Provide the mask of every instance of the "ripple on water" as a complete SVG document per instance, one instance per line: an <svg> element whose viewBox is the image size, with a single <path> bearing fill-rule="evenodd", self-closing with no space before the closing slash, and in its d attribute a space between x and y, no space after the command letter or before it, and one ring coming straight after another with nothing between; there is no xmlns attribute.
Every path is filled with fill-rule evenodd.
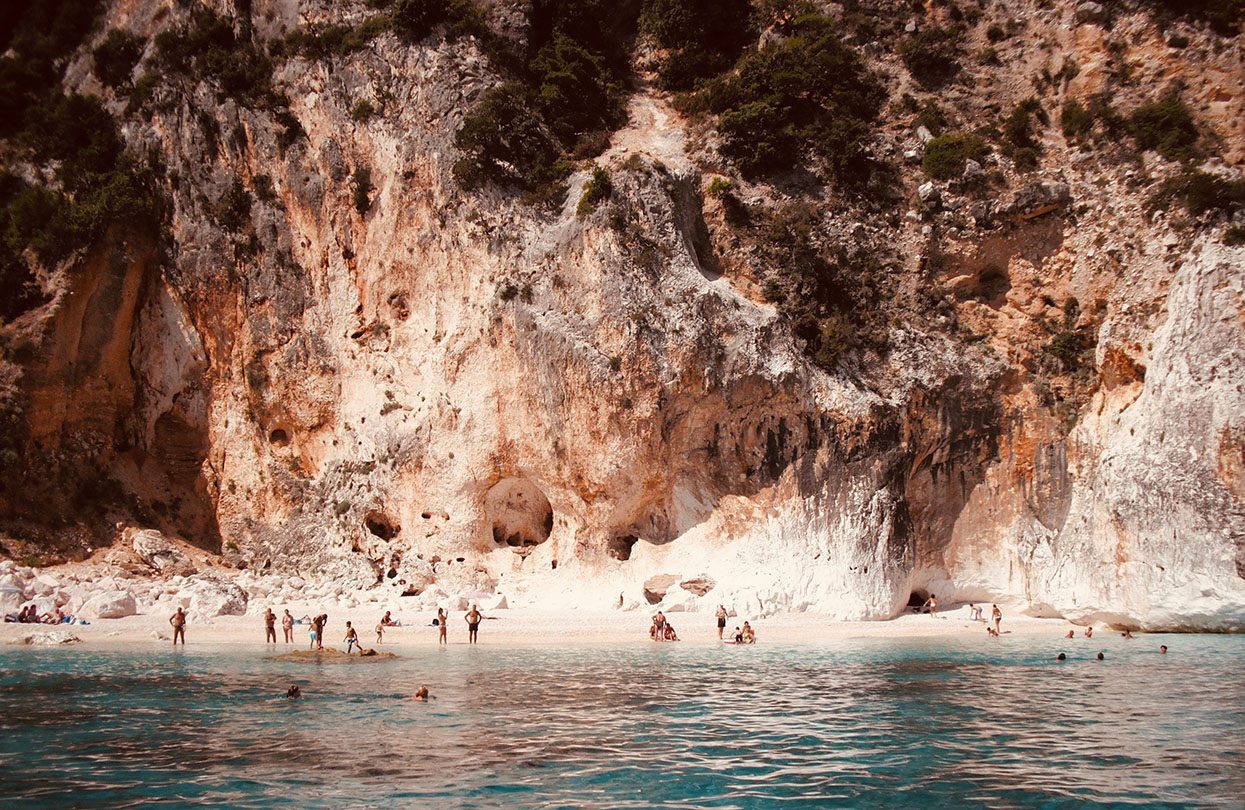
<svg viewBox="0 0 1245 810"><path fill-rule="evenodd" d="M860 640L829 646L728 648L640 645L573 649L429 648L384 668L309 668L264 659L261 653L130 654L71 651L4 651L0 660L0 797L4 805L40 807L61 803L104 808L154 802L236 807L418 805L481 807L889 807L1240 806L1245 764L1238 736L1245 717L1245 638L1184 636L1171 643L1177 655L1157 656L1152 638L1130 642L1106 640L1107 662L1068 642L1037 644ZM406 698L420 682L430 683L439 699L423 705ZM279 697L290 682L300 682L309 698L297 703ZM1053 662L1058 649L1069 649L1072 661Z"/></svg>

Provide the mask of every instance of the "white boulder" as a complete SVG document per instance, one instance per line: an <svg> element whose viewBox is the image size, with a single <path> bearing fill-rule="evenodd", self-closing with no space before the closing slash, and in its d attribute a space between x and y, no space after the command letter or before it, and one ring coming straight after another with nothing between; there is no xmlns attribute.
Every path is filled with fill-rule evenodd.
<svg viewBox="0 0 1245 810"><path fill-rule="evenodd" d="M137 614L137 606L133 595L127 591L114 590L97 594L86 601L80 611L84 616L105 619L112 619L125 617Z"/></svg>

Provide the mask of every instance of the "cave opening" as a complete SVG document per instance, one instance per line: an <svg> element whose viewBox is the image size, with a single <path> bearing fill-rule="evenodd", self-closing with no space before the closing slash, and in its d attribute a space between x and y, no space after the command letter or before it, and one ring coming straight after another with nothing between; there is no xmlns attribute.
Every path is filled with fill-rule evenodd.
<svg viewBox="0 0 1245 810"><path fill-rule="evenodd" d="M365 528L373 535L385 541L391 540L400 533L400 526L385 515L377 512L369 512L364 519Z"/></svg>
<svg viewBox="0 0 1245 810"><path fill-rule="evenodd" d="M918 589L911 592L906 605L911 608L921 608L929 597L929 594L926 590Z"/></svg>
<svg viewBox="0 0 1245 810"><path fill-rule="evenodd" d="M269 434L269 443L276 447L284 447L288 446L290 441L288 432L283 428L273 428Z"/></svg>
<svg viewBox="0 0 1245 810"><path fill-rule="evenodd" d="M546 496L532 481L524 478L507 478L500 481L488 490L485 496L486 517L491 525L491 534L494 544L507 546L524 556L549 539L553 528L553 510Z"/></svg>
<svg viewBox="0 0 1245 810"><path fill-rule="evenodd" d="M613 537L608 541L606 550L608 555L614 559L622 561L626 561L630 559L633 548L640 538L634 535L621 535Z"/></svg>

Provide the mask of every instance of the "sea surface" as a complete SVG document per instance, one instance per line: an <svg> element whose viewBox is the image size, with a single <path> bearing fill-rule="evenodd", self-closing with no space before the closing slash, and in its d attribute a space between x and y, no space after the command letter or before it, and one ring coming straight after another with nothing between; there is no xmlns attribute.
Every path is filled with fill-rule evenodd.
<svg viewBox="0 0 1245 810"><path fill-rule="evenodd" d="M1084 640L982 639L858 639L831 644L745 647L640 642L605 646L404 648L402 660L368 665L312 665L273 661L263 646L192 646L184 652L157 646L139 652L78 648L0 650L0 805L6 808L180 806L254 807L881 808L1245 807L1245 637L1184 635ZM425 705L408 698L424 682L436 698ZM305 700L284 699L289 684L301 684Z"/></svg>

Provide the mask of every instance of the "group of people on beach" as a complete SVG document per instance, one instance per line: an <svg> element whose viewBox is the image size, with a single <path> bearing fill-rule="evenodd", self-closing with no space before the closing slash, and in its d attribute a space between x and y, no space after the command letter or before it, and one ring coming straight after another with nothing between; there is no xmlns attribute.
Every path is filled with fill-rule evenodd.
<svg viewBox="0 0 1245 810"><path fill-rule="evenodd" d="M662 642L680 640L672 624L660 609L652 618L650 628L650 640ZM735 644L752 644L756 642L756 633L746 620L741 627L737 626L732 637ZM723 605L719 605L715 613L719 640L726 641L724 637L727 619L729 614Z"/></svg>
<svg viewBox="0 0 1245 810"><path fill-rule="evenodd" d="M58 625L63 623L71 624L79 621L72 615L63 613L59 606L55 607L53 611L40 613L36 604L32 603L22 607L17 614L9 613L4 615L4 623L32 623Z"/></svg>

